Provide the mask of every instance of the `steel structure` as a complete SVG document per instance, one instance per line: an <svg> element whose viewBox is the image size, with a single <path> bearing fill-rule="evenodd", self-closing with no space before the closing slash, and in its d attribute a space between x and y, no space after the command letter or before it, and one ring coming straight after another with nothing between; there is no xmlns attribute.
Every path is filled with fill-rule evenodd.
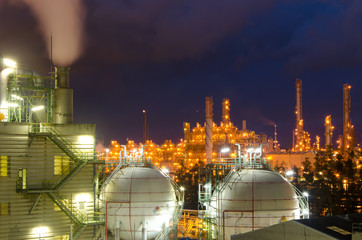
<svg viewBox="0 0 362 240"><path fill-rule="evenodd" d="M296 127L293 133L293 150L296 151L307 151L311 149L310 137L309 133L303 130L303 125L304 125L302 113L302 80L298 79L296 79L296 105L295 109L296 119Z"/></svg>
<svg viewBox="0 0 362 240"><path fill-rule="evenodd" d="M334 127L332 124L332 122L331 115L327 115L325 119L325 148L327 149L328 146L332 146L333 145L332 142Z"/></svg>
<svg viewBox="0 0 362 240"><path fill-rule="evenodd" d="M343 89L343 149L346 150L352 147L353 143L353 126L351 122L351 116L350 118L351 108L351 97L350 93L351 87L349 84L344 84Z"/></svg>
<svg viewBox="0 0 362 240"><path fill-rule="evenodd" d="M127 152L125 146L116 162L114 159L106 160L105 164L99 168L96 179L98 188L99 200L98 204L105 216L106 222L106 229L102 239L155 239L159 240L164 239L177 239L177 224L182 214L184 199L184 192L180 188L169 176L166 172L151 163L151 159L147 158L142 154L134 152ZM113 169L113 172L106 171L106 169Z"/></svg>
<svg viewBox="0 0 362 240"><path fill-rule="evenodd" d="M199 193L199 208L202 213L202 218L205 224L200 227L200 236L204 239L230 239L230 233L231 229L236 233L255 230L281 221L309 217L309 210L308 203L304 196L292 185L279 174L271 170L270 166L266 162L263 156L261 149L245 152L239 148L236 152L236 157L231 159L220 159L220 161L206 165L205 172L200 176Z"/></svg>
<svg viewBox="0 0 362 240"><path fill-rule="evenodd" d="M10 71L6 68L2 69L0 90L1 94L0 113L2 120L0 124L0 157L1 161L0 190L3 194L0 197L0 235L13 239L33 239L38 238L45 239L97 239L98 229L102 228L103 220L95 208L94 184L89 180L93 177L93 163L96 163L94 150L95 144L95 125L87 124L73 124L73 90L69 88L69 67L54 68L50 76L42 77L32 71L17 69Z"/></svg>

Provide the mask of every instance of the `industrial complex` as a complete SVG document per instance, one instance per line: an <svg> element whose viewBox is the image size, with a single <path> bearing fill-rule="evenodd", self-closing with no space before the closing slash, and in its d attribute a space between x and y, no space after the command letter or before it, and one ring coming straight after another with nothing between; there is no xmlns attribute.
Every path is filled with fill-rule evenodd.
<svg viewBox="0 0 362 240"><path fill-rule="evenodd" d="M287 151L280 148L277 138L277 127L273 139L246 128L246 121L242 121L242 128L238 129L230 120L230 100L226 98L222 100L222 121L218 126L213 119L213 99L207 96L205 103L205 122L192 128L188 122L183 123L184 138L178 144L167 140L160 146L148 139L145 132L144 143L138 144L131 140L123 145L113 140L108 148L101 152L95 152L95 124L73 124L73 89L69 88L70 67L53 67L49 76L41 76L30 70L18 68L15 62L3 59L0 83L0 164L0 239L65 239L143 239L179 239L187 237L195 239L245 239L231 236L254 232L260 234L262 230L290 221L302 221L308 223L310 212L308 197L294 186L283 171L276 171L273 166L284 161L286 169L301 168L305 158L314 159L317 151L322 149L318 141L312 145L309 133L303 129L302 104L302 80L296 79L296 127L293 133L293 149ZM344 120L343 135L340 139L340 149L347 150L354 147L353 128L350 117L350 85L344 85ZM325 118L325 150L332 144L333 129L331 115ZM183 209L189 200L197 203L196 209ZM197 188L192 190L183 188L186 181L193 182ZM181 177L186 172L192 177Z"/></svg>

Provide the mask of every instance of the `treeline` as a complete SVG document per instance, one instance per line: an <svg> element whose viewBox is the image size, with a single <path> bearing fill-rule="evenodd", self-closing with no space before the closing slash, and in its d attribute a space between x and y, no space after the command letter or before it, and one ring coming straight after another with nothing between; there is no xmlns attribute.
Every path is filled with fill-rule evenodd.
<svg viewBox="0 0 362 240"><path fill-rule="evenodd" d="M361 213L362 209L362 171L360 159L361 152L355 150L343 151L335 150L330 147L325 151L318 151L313 163L307 157L302 163L303 167L299 172L297 168L293 169L294 174L292 182L300 191L308 193L308 200L310 207L312 217L336 215L342 214Z"/></svg>

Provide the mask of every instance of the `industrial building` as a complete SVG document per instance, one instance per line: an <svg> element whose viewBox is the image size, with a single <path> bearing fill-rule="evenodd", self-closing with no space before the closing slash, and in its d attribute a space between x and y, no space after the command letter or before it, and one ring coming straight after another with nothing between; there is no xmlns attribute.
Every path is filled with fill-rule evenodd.
<svg viewBox="0 0 362 240"><path fill-rule="evenodd" d="M102 216L97 214L95 190L93 181L95 157L94 153L95 141L95 124L73 124L73 90L69 88L69 67L54 67L50 76L43 77L30 70L24 70L16 67L16 63L9 60L2 62L0 93L1 98L0 107L0 150L1 162L0 189L1 193L0 198L1 213L0 218L0 234L3 239L67 239L71 236L75 239L91 239L95 236L103 221Z"/></svg>
<svg viewBox="0 0 362 240"><path fill-rule="evenodd" d="M0 192L0 235L2 239L56 239L60 240L73 239L167 239L172 235L177 236L176 227L182 212L183 202L183 192L169 176L151 163L144 155L124 151L122 156L118 155L116 161L99 161L95 153L95 124L73 124L73 90L69 88L69 67L54 67L50 76L42 77L31 71L18 69L15 62L6 59L2 68L0 90L1 95L0 110ZM139 225L134 226L141 221L141 228L138 232ZM160 192L159 186L163 186L164 190Z"/></svg>
<svg viewBox="0 0 362 240"><path fill-rule="evenodd" d="M362 219L362 215L353 214L351 215L344 215L325 217L308 219L296 220L286 222L282 222L278 224L251 232L242 234L239 234L231 236L231 240L253 240L266 239L264 240L283 239L308 240L320 239L321 240L362 240L362 227L361 223Z"/></svg>

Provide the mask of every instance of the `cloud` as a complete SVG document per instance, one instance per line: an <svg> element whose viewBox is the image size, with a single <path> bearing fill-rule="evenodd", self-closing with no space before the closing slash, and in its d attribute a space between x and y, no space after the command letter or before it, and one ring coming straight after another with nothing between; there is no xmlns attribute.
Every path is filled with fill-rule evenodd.
<svg viewBox="0 0 362 240"><path fill-rule="evenodd" d="M235 0L226 1L208 0L178 0L172 1L164 0L148 1L144 0L126 1L116 1L108 0L101 3L94 0L89 6L88 32L92 35L89 45L102 47L95 51L97 56L105 61L120 61L118 62L153 60L161 61L194 58L213 50L220 40L239 31L248 24L249 18L271 8L279 1L262 0L258 1L250 0L239 1Z"/></svg>
<svg viewBox="0 0 362 240"><path fill-rule="evenodd" d="M288 45L283 50L289 54L290 58L286 65L286 69L296 72L301 72L305 70L318 70L333 67L353 67L362 64L362 23L360 19L362 12L362 2L357 0L346 1L341 0L330 2L324 2L323 8L318 11L314 16L294 32L294 35Z"/></svg>

